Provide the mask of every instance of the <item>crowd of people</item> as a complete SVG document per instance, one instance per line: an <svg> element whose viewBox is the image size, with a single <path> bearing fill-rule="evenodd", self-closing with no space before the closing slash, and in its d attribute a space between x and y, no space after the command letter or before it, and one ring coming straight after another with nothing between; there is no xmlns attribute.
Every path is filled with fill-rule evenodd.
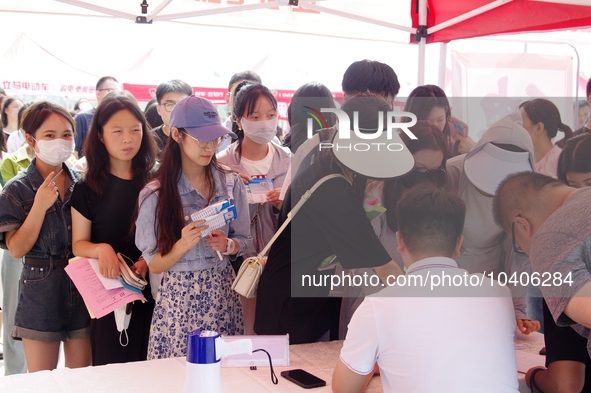
<svg viewBox="0 0 591 393"><path fill-rule="evenodd" d="M548 368L532 368L525 378L533 392L591 391L588 347L591 329L589 294L591 283L591 198L591 120L587 114L574 133L562 120L557 106L543 97L524 101L514 112L499 119L474 142L464 122L455 118L443 89L433 85L417 86L406 100L402 120L414 118L407 129L391 133L393 103L401 87L390 65L364 59L350 65L343 77L344 102L338 105L327 87L314 81L297 89L288 108L289 132L282 142L277 138L278 104L272 92L253 71L238 72L229 81L226 101L231 115L222 120L213 102L194 96L190 85L178 79L161 83L144 111L114 77L105 76L96 83L96 108L81 99L74 115L51 101L25 103L0 91L1 136L0 246L5 249L2 260L4 362L6 375L56 369L61 342L67 368L185 356L187 332L200 328L228 335L289 334L291 344L345 339L333 377L333 392L361 392L375 373L380 372L384 391L516 392L518 387L513 337L539 330L545 334ZM80 295L64 269L72 257L97 258L100 274L111 279L120 275L119 255L133 262L132 271L149 281L143 292L146 302L136 301L101 318L92 320ZM259 255L271 241L255 299L239 295L231 287L244 260ZM236 207L237 218L203 237L205 220L192 221L191 214L227 199ZM434 275L484 280L483 286L396 286L391 283L411 275L424 279ZM497 281L498 277L531 276L550 273L552 284ZM355 280L369 276L377 280L370 285L330 285L335 276ZM369 141L403 148L360 151L352 147ZM263 202L253 199L253 186L263 181L270 185ZM336 107L352 121L345 139ZM278 234L277 230L287 219L292 221ZM291 208L305 199L296 215ZM591 79L586 94L591 104Z"/></svg>

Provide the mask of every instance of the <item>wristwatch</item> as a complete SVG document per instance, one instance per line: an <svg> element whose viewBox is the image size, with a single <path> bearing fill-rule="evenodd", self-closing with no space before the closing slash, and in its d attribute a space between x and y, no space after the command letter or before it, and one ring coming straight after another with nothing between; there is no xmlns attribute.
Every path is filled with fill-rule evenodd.
<svg viewBox="0 0 591 393"><path fill-rule="evenodd" d="M231 255L234 254L235 248L235 243L232 239L228 238L227 239L227 247L226 251L221 254L227 255Z"/></svg>

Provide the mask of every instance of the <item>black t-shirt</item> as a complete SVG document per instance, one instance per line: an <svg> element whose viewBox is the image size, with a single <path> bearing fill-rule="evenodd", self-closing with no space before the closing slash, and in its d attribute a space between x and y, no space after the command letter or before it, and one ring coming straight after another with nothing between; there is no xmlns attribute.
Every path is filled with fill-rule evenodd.
<svg viewBox="0 0 591 393"><path fill-rule="evenodd" d="M136 228L132 220L140 190L134 187L131 180L125 180L108 173L108 182L105 188L103 197L97 201L96 195L85 182L76 183L70 202L72 207L86 218L92 222L91 237L90 242L95 243L107 243L112 246L115 252L121 252L133 261L137 261L141 254L135 245L135 238L134 233L130 233L130 228ZM153 312L154 302L149 283L142 292L147 302L133 302L132 315L127 333L129 338L128 344L124 347L119 344L120 337L112 313L102 318L91 320L91 336L92 362L93 366L114 363L141 361L147 359L147 352L150 324Z"/></svg>
<svg viewBox="0 0 591 393"><path fill-rule="evenodd" d="M80 214L92 222L91 243L107 243L112 246L115 252L121 252L136 262L142 253L136 248L134 236L130 236L130 228L135 227L132 221L132 216L135 209L140 190L134 187L131 180L125 180L109 174L103 197L100 201L96 201L96 195L85 182L80 182L75 185L70 202L72 207L77 210Z"/></svg>
<svg viewBox="0 0 591 393"><path fill-rule="evenodd" d="M258 334L290 334L290 343L314 342L329 329L329 305L327 299L330 289L330 278L327 285L311 286L326 275L334 274L334 270L319 272L318 267L323 259L335 253L344 269L382 266L392 260L379 241L363 208L361 197L355 194L353 187L344 178L336 178L327 181L317 189L294 217L291 223L280 235L271 248L266 266L261 277L258 288L255 330ZM324 160L319 160L293 179L283 204L279 225L285 221L288 212L300 199L320 178L339 171Z"/></svg>
<svg viewBox="0 0 591 393"><path fill-rule="evenodd" d="M169 137L163 132L163 125L162 125L152 129L152 131L153 135L158 147L158 156L159 158L167 142Z"/></svg>
<svg viewBox="0 0 591 393"><path fill-rule="evenodd" d="M557 326L551 314L545 301L543 302L544 324L544 337L546 348L546 368L551 362L568 360L583 363L585 366L585 384L582 393L591 393L591 361L587 349L587 339L581 336L570 327L561 327Z"/></svg>

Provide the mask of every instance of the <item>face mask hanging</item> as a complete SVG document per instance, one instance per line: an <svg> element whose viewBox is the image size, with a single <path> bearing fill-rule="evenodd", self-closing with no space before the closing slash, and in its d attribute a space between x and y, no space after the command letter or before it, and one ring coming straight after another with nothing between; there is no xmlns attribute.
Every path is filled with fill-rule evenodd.
<svg viewBox="0 0 591 393"><path fill-rule="evenodd" d="M133 303L129 303L126 305L118 308L114 310L114 315L117 329L120 333L119 341L121 346L125 347L129 344L129 340L127 332L131 318L132 308ZM123 338L125 338L125 343L123 342Z"/></svg>

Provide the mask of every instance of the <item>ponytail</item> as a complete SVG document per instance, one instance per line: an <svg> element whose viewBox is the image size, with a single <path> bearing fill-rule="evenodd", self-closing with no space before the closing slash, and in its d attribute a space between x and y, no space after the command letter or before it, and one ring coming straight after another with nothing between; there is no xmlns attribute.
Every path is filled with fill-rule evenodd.
<svg viewBox="0 0 591 393"><path fill-rule="evenodd" d="M565 135L563 141L564 144L566 141L574 136L572 129L570 127L563 123L561 123L558 128L558 130L563 132Z"/></svg>

